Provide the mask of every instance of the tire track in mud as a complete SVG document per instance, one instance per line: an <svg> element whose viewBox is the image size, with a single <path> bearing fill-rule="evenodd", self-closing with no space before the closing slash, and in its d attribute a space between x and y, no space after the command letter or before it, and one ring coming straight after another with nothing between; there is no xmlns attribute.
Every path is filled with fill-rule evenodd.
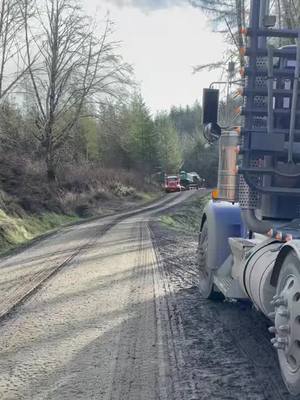
<svg viewBox="0 0 300 400"><path fill-rule="evenodd" d="M185 367L182 344L185 340L184 331L180 313L177 309L177 305L174 297L174 293L168 278L165 273L163 260L160 254L159 249L152 231L150 231L153 245L158 265L158 279L162 288L159 292L163 294L160 300L160 317L164 322L164 329L165 353L168 357L168 363L170 370L170 384L172 399L177 400L186 400L186 390L181 384L181 380L180 378L182 369ZM193 381L191 379L188 383L192 391L193 396L190 400L196 399L194 391ZM171 398L170 394L167 398Z"/></svg>
<svg viewBox="0 0 300 400"><path fill-rule="evenodd" d="M180 232L169 229L154 221L150 225L158 256L161 260L161 273L167 286L169 315L170 324L173 324L171 342L175 343L174 350L183 360L175 366L182 399L217 400L299 400L300 396L294 397L287 392L282 380L276 354L270 342L270 336L267 330L269 322L264 316L252 308L249 303L233 302L226 301L221 303L215 303L202 299L198 290L196 258L197 235Z"/></svg>
<svg viewBox="0 0 300 400"><path fill-rule="evenodd" d="M137 344L139 333L136 324L137 318L141 312L141 310L136 311L133 307L129 313L129 317L123 326L119 336L117 352L116 353L116 360L111 388L109 396L109 400L120 399L125 399L129 398L134 380L134 373L136 362ZM140 296L141 295L140 288L143 287L143 283L145 272L144 265L142 262L142 251L143 247L142 238L142 231L139 225L137 238L138 244L138 255L135 266L132 273L139 278L135 281L135 285L131 287L128 298L127 298L126 302L129 306L139 304ZM136 227L131 227L131 237L135 238L135 233Z"/></svg>
<svg viewBox="0 0 300 400"><path fill-rule="evenodd" d="M163 346L163 331L160 316L161 312L158 305L162 292L158 284L156 275L157 261L153 250L149 232L144 221L132 226L132 237L137 237L138 245L136 260L133 274L137 278L132 280L133 283L126 302L131 309L128 317L120 332L116 354L116 361L108 400L172 400L171 393L168 387L165 358Z"/></svg>

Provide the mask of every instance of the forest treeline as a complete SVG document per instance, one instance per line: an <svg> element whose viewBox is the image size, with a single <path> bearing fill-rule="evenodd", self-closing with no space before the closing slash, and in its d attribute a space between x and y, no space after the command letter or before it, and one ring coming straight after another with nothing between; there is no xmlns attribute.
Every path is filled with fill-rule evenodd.
<svg viewBox="0 0 300 400"><path fill-rule="evenodd" d="M67 166L74 169L81 166L96 168L106 168L136 172L144 177L146 181L159 182L164 173L175 174L181 170L196 171L205 179L208 185L213 185L216 179L217 155L215 147L207 147L202 135L202 111L198 102L191 106L181 107L174 107L168 112L160 112L153 116L140 94L135 94L125 103L109 103L102 106L95 116L87 112L86 116L78 120L71 129L68 138L56 152L56 174L58 179ZM46 176L46 167L42 145L33 133L35 128L30 113L26 113L26 107L22 108L12 103L6 102L1 105L0 118L1 156L2 161L10 159L17 165L16 159L24 159L28 162L39 166Z"/></svg>
<svg viewBox="0 0 300 400"><path fill-rule="evenodd" d="M169 112L161 112L152 117L141 95L135 95L127 106L108 106L103 112L103 117L98 126L98 153L93 155L105 165L111 167L115 166L131 170L143 171L146 177L159 177L163 173L176 174L181 170L196 171L211 185L215 182L217 163L215 148L206 146L202 134L202 111L198 102L191 106L181 107L172 107ZM96 143L96 135L92 142ZM97 132L96 125L94 132Z"/></svg>

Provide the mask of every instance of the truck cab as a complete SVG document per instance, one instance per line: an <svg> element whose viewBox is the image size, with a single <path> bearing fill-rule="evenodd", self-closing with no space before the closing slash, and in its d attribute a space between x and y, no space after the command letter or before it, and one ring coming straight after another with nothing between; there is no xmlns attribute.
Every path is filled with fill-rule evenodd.
<svg viewBox="0 0 300 400"><path fill-rule="evenodd" d="M247 299L270 320L269 331L275 336L270 340L277 353L283 379L289 392L294 395L300 395L300 29L277 29L270 25L273 19L268 13L268 2L261 0L251 0L250 25L243 30L248 48L241 49L247 61L241 73L239 92L243 106L238 109L243 121L242 126L222 128L218 125L218 114L219 94L217 89L205 89L203 99L203 112L204 136L210 142L219 141L218 189L213 193L213 199L207 205L202 216L198 247L199 287L202 297L210 299ZM295 44L282 47L273 46L278 37Z"/></svg>
<svg viewBox="0 0 300 400"><path fill-rule="evenodd" d="M176 192L180 192L181 190L180 180L179 176L175 175L169 175L165 177L164 190L165 188L166 193Z"/></svg>

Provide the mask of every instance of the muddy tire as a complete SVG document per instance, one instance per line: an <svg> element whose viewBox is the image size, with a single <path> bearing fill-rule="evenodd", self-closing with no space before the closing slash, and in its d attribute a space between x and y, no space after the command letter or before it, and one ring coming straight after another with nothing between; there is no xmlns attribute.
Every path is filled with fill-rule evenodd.
<svg viewBox="0 0 300 400"><path fill-rule="evenodd" d="M291 251L284 261L279 275L276 293L277 303L275 309L275 324L276 334L275 339L277 343L279 362L283 379L290 393L296 395L300 395L300 311L299 307L300 293L300 260L295 252ZM282 329L287 327L287 330Z"/></svg>
<svg viewBox="0 0 300 400"><path fill-rule="evenodd" d="M207 222L205 222L200 233L199 238L197 253L197 259L199 275L199 289L202 297L211 300L220 301L224 299L224 295L221 292L217 291L213 283L213 274L211 270L207 266L208 241L208 229Z"/></svg>

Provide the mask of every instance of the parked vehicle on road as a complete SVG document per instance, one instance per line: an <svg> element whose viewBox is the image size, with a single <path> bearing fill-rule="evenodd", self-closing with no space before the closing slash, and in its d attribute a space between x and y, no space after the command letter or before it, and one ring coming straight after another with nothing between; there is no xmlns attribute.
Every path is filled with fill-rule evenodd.
<svg viewBox="0 0 300 400"><path fill-rule="evenodd" d="M167 193L176 192L180 192L181 190L180 180L179 176L175 175L168 175L170 176L166 176L165 179L164 188Z"/></svg>
<svg viewBox="0 0 300 400"><path fill-rule="evenodd" d="M300 102L299 84L300 68L300 30L277 29L273 27L275 20L269 13L267 0L251 0L250 28L243 31L247 37L248 49L240 49L247 58L247 64L243 72L243 87L238 91L244 97L244 106L239 110L244 117L244 126L225 130L218 125L218 89L208 89L204 91L203 113L204 133L209 142L219 140L219 156L218 189L205 209L201 223L198 252L198 260L200 275L200 290L204 298L250 299L256 308L265 314L270 320L270 331L274 336L271 341L277 353L283 379L290 393L294 395L300 395ZM297 44L274 48L274 38L291 39Z"/></svg>
<svg viewBox="0 0 300 400"><path fill-rule="evenodd" d="M180 183L184 190L197 189L201 188L203 185L203 181L200 177L196 172L190 172L188 173L184 171L181 171L179 177L180 175Z"/></svg>

